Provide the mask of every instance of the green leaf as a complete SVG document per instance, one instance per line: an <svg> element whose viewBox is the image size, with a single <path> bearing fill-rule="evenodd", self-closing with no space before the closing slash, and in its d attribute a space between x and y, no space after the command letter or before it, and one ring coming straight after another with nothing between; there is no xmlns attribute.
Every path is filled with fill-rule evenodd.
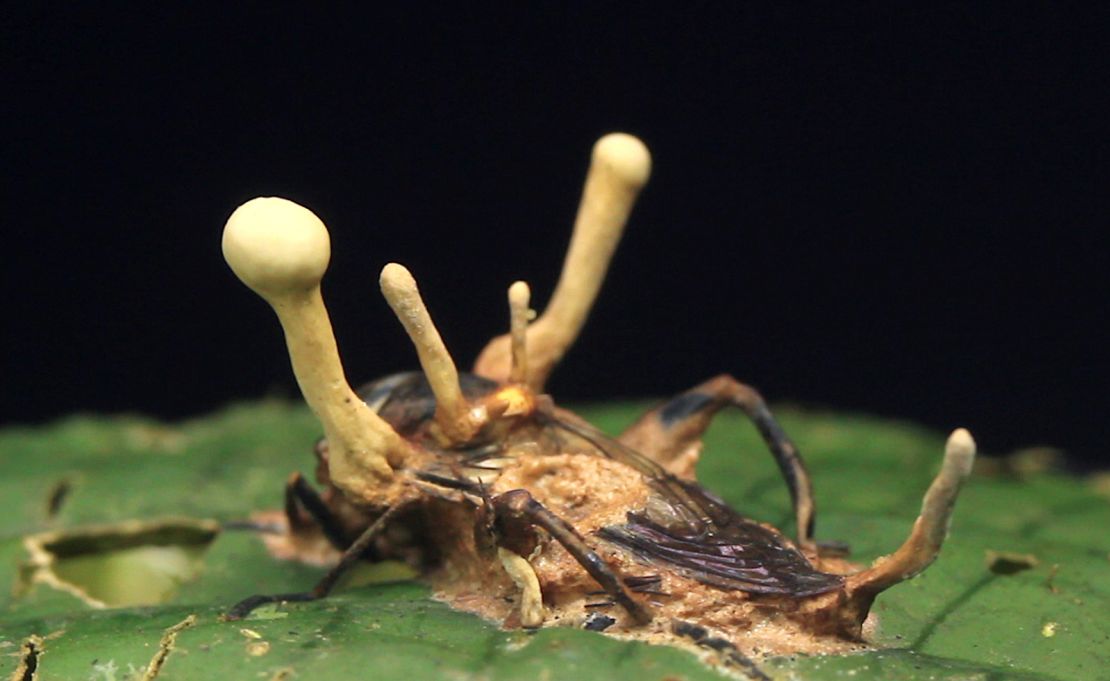
<svg viewBox="0 0 1110 681"><path fill-rule="evenodd" d="M22 588L0 591L0 679L17 673L28 637L39 636L36 679L209 679L376 678L574 679L591 678L728 679L684 650L624 641L593 632L551 628L533 634L505 630L431 600L427 588L412 580L347 586L326 601L264 609L247 622L220 622L218 616L230 604L251 593L300 591L314 583L321 569L272 559L252 533L224 531L212 538L185 519L237 520L254 510L280 507L283 482L292 470L312 471L310 448L320 429L306 410L276 401L235 407L205 419L173 427L137 418L71 418L47 427L10 429L0 435L0 581ZM959 501L950 538L939 560L923 576L883 594L876 603L875 650L847 656L779 658L761 664L775 679L1108 679L1110 655L1110 502L1081 480L1045 472L1018 476L975 476ZM818 497L818 537L848 541L860 563L891 551L904 539L942 454L942 436L910 425L859 417L785 410L781 419L809 461ZM26 537L46 533L46 540L93 541L90 526L139 520L159 526L162 518L175 518L175 528L152 539L137 529L145 548L135 548L117 536L103 546L110 562L128 562L126 583L109 582L101 567L63 565L59 571L87 584L90 570L99 582L89 589L108 602L127 602L129 587L153 584L173 597L159 606L93 609L77 596L44 583L32 584ZM744 513L791 529L787 490L753 428L738 415L724 415L710 432L698 476ZM605 430L618 431L647 405L601 405L581 411ZM987 551L1030 555L1005 568L988 569ZM138 579L135 561L151 574Z"/></svg>

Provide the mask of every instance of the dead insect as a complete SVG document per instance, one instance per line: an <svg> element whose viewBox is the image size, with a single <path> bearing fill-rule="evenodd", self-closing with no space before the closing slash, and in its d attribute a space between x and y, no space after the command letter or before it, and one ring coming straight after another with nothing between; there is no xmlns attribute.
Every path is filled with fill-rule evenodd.
<svg viewBox="0 0 1110 681"><path fill-rule="evenodd" d="M865 618L877 593L924 570L938 554L959 488L971 469L975 446L967 431L957 430L949 438L941 471L932 484L908 539L898 550L861 571L813 541L814 507L810 478L798 452L756 391L724 374L695 387L644 415L616 439L607 437L542 393L545 381L583 327L635 199L650 174L650 156L638 138L614 133L597 142L563 272L546 312L530 325L529 287L520 281L509 287L510 333L491 340L469 374L459 374L432 322L410 273L397 263L384 266L381 290L414 344L423 371L388 376L355 393L347 386L319 286L330 256L329 236L322 222L309 210L281 198L259 198L242 205L229 219L223 235L223 252L234 273L273 306L283 327L297 380L307 401L322 423L327 437L317 446L319 494L296 473L285 489L289 532L279 541L290 554L302 557L324 539L343 552L339 561L310 592L251 597L232 607L228 617L239 619L263 603L312 600L326 596L344 571L363 557L400 557L420 566L441 597L456 606L514 626L534 627L553 622L639 637L691 642L762 676L744 655L756 650L766 653L840 651L859 647ZM786 480L793 502L798 537L792 542L775 528L743 516L695 482L694 471L703 434L717 411L736 406L755 423Z"/></svg>

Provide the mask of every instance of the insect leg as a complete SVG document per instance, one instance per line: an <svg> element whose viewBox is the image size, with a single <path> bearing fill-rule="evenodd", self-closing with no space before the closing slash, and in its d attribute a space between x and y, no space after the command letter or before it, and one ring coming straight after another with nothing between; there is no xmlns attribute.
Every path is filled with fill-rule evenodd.
<svg viewBox="0 0 1110 681"><path fill-rule="evenodd" d="M673 398L659 407L643 415L618 438L623 443L665 466L690 448L697 446L716 413L726 406L737 406L752 420L774 457L789 488L797 523L798 543L804 546L811 546L816 516L810 477L798 450L775 419L760 394L753 388L723 373Z"/></svg>
<svg viewBox="0 0 1110 681"><path fill-rule="evenodd" d="M560 518L534 499L527 490L518 489L491 498L499 523L512 522L523 522L541 527L559 542L605 590L622 607L640 624L645 624L653 618L651 612L634 598L620 576L589 547L582 536L568 523Z"/></svg>
<svg viewBox="0 0 1110 681"><path fill-rule="evenodd" d="M321 497L307 482L301 473L295 472L288 478L285 489L284 507L291 532L306 529L314 522L333 546L341 552L349 547L351 543L339 520L326 505Z"/></svg>
<svg viewBox="0 0 1110 681"><path fill-rule="evenodd" d="M704 627L683 621L673 621L672 630L675 634L689 638L700 647L714 651L719 654L722 661L725 665L739 669L746 676L754 681L772 681L750 658L745 655L730 642L722 638L711 636Z"/></svg>
<svg viewBox="0 0 1110 681"><path fill-rule="evenodd" d="M363 532L343 553L340 559L310 591L294 593L251 596L234 605L223 618L227 620L238 620L243 618L255 609L265 604L285 602L302 602L320 599L327 596L341 577L362 558L373 542L398 512L406 505L402 502L388 509Z"/></svg>

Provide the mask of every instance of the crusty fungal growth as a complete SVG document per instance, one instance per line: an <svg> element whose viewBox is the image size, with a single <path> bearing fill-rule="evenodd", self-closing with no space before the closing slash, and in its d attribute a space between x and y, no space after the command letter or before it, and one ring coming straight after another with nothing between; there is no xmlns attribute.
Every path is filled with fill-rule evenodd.
<svg viewBox="0 0 1110 681"><path fill-rule="evenodd" d="M969 474L976 447L967 430L957 430L948 439L942 468L926 494L920 514L903 546L864 570L822 550L813 536L816 508L810 475L798 450L757 391L726 374L707 380L644 414L619 437L611 439L540 392L550 372L577 337L597 294L636 195L650 174L650 156L639 139L614 133L596 143L571 243L552 301L532 325L529 286L518 281L509 288L510 332L489 342L471 374L459 373L429 315L411 273L398 263L384 266L380 281L382 292L416 348L422 371L389 375L354 393L346 384L318 286L329 258L327 230L311 212L282 199L255 199L232 214L224 234L224 253L236 273L275 308L286 334L293 366L306 399L323 422L327 440L316 447L318 493L297 473L287 483L285 509L290 535L270 542L275 553L316 558L321 536L343 553L337 565L309 592L248 597L230 610L229 618L242 617L261 604L324 598L349 566L369 555L404 560L424 573L441 599L509 626L571 625L631 637L711 648L753 678L767 678L745 655L842 652L859 649L876 594L921 572L938 556L961 484ZM730 507L696 482L695 468L704 433L718 411L737 407L754 423L790 490L797 540Z"/></svg>
<svg viewBox="0 0 1110 681"><path fill-rule="evenodd" d="M554 367L577 338L602 285L609 264L638 195L650 176L652 159L646 147L638 138L622 133L613 133L603 137L595 144L571 241L557 286L544 312L528 330L530 386L540 392ZM508 380L510 368L510 337L501 336L492 340L482 352L474 366L474 374L500 382Z"/></svg>
<svg viewBox="0 0 1110 681"><path fill-rule="evenodd" d="M847 584L848 591L858 597L872 596L900 582L914 577L930 565L936 558L947 534L951 516L960 488L971 472L976 452L975 442L967 430L961 428L952 432L947 441L942 468L925 494L920 514L915 522L910 536L896 552L878 560L874 566L850 577Z"/></svg>
<svg viewBox="0 0 1110 681"><path fill-rule="evenodd" d="M497 552L503 567L521 592L519 611L522 626L532 628L542 626L544 619L544 611L542 601L542 594L538 578L530 563L525 558L502 547L498 547Z"/></svg>
<svg viewBox="0 0 1110 681"><path fill-rule="evenodd" d="M862 628L875 598L880 593L921 573L938 557L942 545L947 536L951 517L959 491L971 472L976 452L976 445L968 430L961 428L952 432L947 440L943 462L940 470L925 494L921 510L906 541L893 553L876 559L870 567L848 575L843 590L817 599L805 611L821 614L814 619L815 629L831 631L839 635L858 639L862 637Z"/></svg>
<svg viewBox="0 0 1110 681"><path fill-rule="evenodd" d="M294 372L306 401L322 423L330 445L331 478L341 487L360 489L392 476L392 466L403 463L410 446L383 420L359 399L346 382L328 315L321 296L320 283L330 258L330 239L324 224L309 210L283 198L256 198L240 206L229 218L224 229L222 245L225 259L238 277L272 306L283 328Z"/></svg>

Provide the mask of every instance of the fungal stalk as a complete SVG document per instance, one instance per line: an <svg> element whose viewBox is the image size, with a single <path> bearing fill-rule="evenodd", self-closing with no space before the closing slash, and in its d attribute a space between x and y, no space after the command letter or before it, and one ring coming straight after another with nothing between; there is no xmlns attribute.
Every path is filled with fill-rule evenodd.
<svg viewBox="0 0 1110 681"><path fill-rule="evenodd" d="M321 296L320 283L330 259L330 240L326 227L313 212L286 199L261 197L243 204L227 220L221 245L226 260L239 279L272 306L283 329L295 376L307 403L321 421L330 446L330 477L341 487L356 491L376 487L393 476L393 468L403 463L411 446L355 394L346 381L330 321Z"/></svg>
<svg viewBox="0 0 1110 681"><path fill-rule="evenodd" d="M541 392L551 372L577 338L597 297L608 267L638 195L650 176L651 158L646 146L636 137L622 133L613 133L603 137L595 144L571 240L556 288L542 315L529 327L527 335L530 367L528 383L534 391ZM500 382L508 381L511 369L511 337L504 335L493 339L481 353L474 366L474 374Z"/></svg>

